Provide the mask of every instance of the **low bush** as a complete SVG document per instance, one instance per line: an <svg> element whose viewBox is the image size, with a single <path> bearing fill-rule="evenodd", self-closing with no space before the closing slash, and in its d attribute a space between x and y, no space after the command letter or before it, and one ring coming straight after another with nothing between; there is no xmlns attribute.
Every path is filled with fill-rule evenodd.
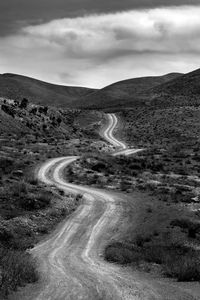
<svg viewBox="0 0 200 300"><path fill-rule="evenodd" d="M196 238L196 235L199 231L200 233L200 223L198 223L188 219L176 219L170 222L171 226L176 226L181 228L184 229L188 230L188 237L191 238Z"/></svg>
<svg viewBox="0 0 200 300"><path fill-rule="evenodd" d="M151 240L151 235L145 236L143 236L139 234L137 236L136 234L135 241L135 242L138 247L143 247L144 245L144 243L152 241Z"/></svg>
<svg viewBox="0 0 200 300"><path fill-rule="evenodd" d="M38 179L31 175L29 175L29 177L25 180L30 184L36 186L40 183L39 182Z"/></svg>
<svg viewBox="0 0 200 300"><path fill-rule="evenodd" d="M129 264L135 262L139 262L142 258L141 252L136 250L136 249L128 245L126 245L122 243L113 243L113 244L108 246L105 250L105 258L107 261L122 264Z"/></svg>
<svg viewBox="0 0 200 300"><path fill-rule="evenodd" d="M14 291L16 290L18 286L23 286L24 284L37 282L38 278L38 274L36 270L36 265L34 260L31 256L30 254L19 251L13 251L6 249L0 248L0 267L1 271L0 288L1 293L5 296L7 296L10 291Z"/></svg>
<svg viewBox="0 0 200 300"><path fill-rule="evenodd" d="M13 169L14 161L14 160L10 158L6 158L2 157L0 159L0 174L3 175L8 174Z"/></svg>
<svg viewBox="0 0 200 300"><path fill-rule="evenodd" d="M162 265L163 271L167 276L175 278L179 281L196 281L200 280L200 252L198 251L192 250L186 247L178 245L172 245L168 246L164 245L144 245L146 239L140 240L135 239L139 242L135 246L129 245L125 243L114 243L106 248L105 253L105 258L106 260L124 265L125 264L138 264L142 262L153 263L157 264Z"/></svg>
<svg viewBox="0 0 200 300"><path fill-rule="evenodd" d="M0 226L0 241L1 243L5 243L9 242L9 241L12 237L13 235L11 231L5 226Z"/></svg>
<svg viewBox="0 0 200 300"><path fill-rule="evenodd" d="M189 252L182 256L172 256L170 257L168 256L165 262L165 272L168 276L172 277L176 277L179 281L199 281L200 279L200 253L190 250Z"/></svg>
<svg viewBox="0 0 200 300"><path fill-rule="evenodd" d="M52 196L51 193L45 192L40 193L37 197L38 205L39 205L39 209L42 208L44 208L48 206L49 204L50 206Z"/></svg>
<svg viewBox="0 0 200 300"><path fill-rule="evenodd" d="M39 209L43 209L50 205L51 201L51 195L48 193L41 193L38 195L33 195L35 194L24 196L22 195L18 200L19 205L24 209L29 211Z"/></svg>
<svg viewBox="0 0 200 300"><path fill-rule="evenodd" d="M25 181L21 181L19 182L18 182L12 185L11 188L10 193L14 194L13 195L13 196L17 196L19 197L23 195L27 195L28 193L28 185Z"/></svg>

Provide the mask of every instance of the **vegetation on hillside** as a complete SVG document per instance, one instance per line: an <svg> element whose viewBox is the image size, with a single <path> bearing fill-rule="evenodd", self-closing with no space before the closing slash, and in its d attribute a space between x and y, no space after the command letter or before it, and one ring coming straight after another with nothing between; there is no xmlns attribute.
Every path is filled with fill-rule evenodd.
<svg viewBox="0 0 200 300"><path fill-rule="evenodd" d="M146 77L130 79L118 82L117 82L102 89L94 92L79 100L75 103L76 107L79 107L92 109L119 110L125 107L134 107L137 105L141 106L142 102L142 96L146 90L147 91L152 88L174 79L182 75L178 73L173 73L162 76Z"/></svg>
<svg viewBox="0 0 200 300"><path fill-rule="evenodd" d="M130 145L148 148L151 147L167 149L173 148L192 149L198 148L198 143L200 136L199 128L200 126L200 111L199 107L187 106L186 107L161 109L145 108L138 108L130 110L125 110L119 113L123 124L122 132L126 139Z"/></svg>
<svg viewBox="0 0 200 300"><path fill-rule="evenodd" d="M130 79L115 83L100 90L94 92L80 99L75 103L75 107L104 110L109 111L119 111L125 108L131 108L135 109L136 107L149 109L150 108L159 109L175 107L192 106L199 107L200 86L199 82L200 74L200 69L186 74L173 73L162 76L152 77L147 77Z"/></svg>
<svg viewBox="0 0 200 300"><path fill-rule="evenodd" d="M118 190L134 196L133 203L127 203L123 204L129 215L124 217L117 236L114 241L109 244L105 251L105 259L122 264L130 264L134 267L149 271L155 271L182 281L199 280L200 276L199 248L200 234L199 216L200 184L200 147L199 138L200 126L198 109L185 107L181 109L166 110L166 114L162 111L147 111L139 110L122 112L120 115L123 126L122 130L130 144L134 142L139 147L144 147L144 151L129 157L115 157L108 155L87 154L72 164L65 174L67 179L78 184L91 185L95 187ZM140 192L137 215L134 215L135 208L134 203L136 194ZM135 227L136 219L139 227ZM163 121L165 115L166 121Z"/></svg>

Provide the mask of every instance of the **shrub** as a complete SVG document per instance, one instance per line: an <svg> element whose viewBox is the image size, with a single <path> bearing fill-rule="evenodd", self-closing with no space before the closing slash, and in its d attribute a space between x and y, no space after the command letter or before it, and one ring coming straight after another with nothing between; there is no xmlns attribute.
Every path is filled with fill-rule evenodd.
<svg viewBox="0 0 200 300"><path fill-rule="evenodd" d="M141 252L134 248L129 246L122 243L115 243L113 244L108 246L105 250L105 259L110 262L115 262L121 264L128 264L134 262L138 262L142 259Z"/></svg>
<svg viewBox="0 0 200 300"><path fill-rule="evenodd" d="M64 190L59 190L59 194L62 196L66 195L65 194Z"/></svg>
<svg viewBox="0 0 200 300"><path fill-rule="evenodd" d="M169 223L173 226L176 226L181 228L184 229L188 230L188 237L192 238L196 238L196 234L200 231L200 223L194 222L188 219L176 219L170 222L172 223Z"/></svg>
<svg viewBox="0 0 200 300"><path fill-rule="evenodd" d="M151 240L151 236L150 235L148 236L143 236L138 234L137 236L136 234L135 241L136 245L139 247L143 247L144 245L144 243L149 242Z"/></svg>
<svg viewBox="0 0 200 300"><path fill-rule="evenodd" d="M122 181L120 183L120 188L122 191L126 191L132 187L130 186L132 186L130 182L127 181L122 179Z"/></svg>
<svg viewBox="0 0 200 300"><path fill-rule="evenodd" d="M29 184L37 186L39 183L38 179L33 177L33 176L29 178L28 177L27 181Z"/></svg>
<svg viewBox="0 0 200 300"><path fill-rule="evenodd" d="M0 229L0 241L3 243L8 242L12 237L13 236L11 231L7 228L5 226L1 226Z"/></svg>
<svg viewBox="0 0 200 300"><path fill-rule="evenodd" d="M37 112L37 107L35 107L31 109L30 112L31 113L35 115Z"/></svg>
<svg viewBox="0 0 200 300"><path fill-rule="evenodd" d="M165 272L168 276L175 277L180 281L199 281L200 279L200 262L199 253L196 252L191 250L186 254L182 256L174 256L168 257L165 263Z"/></svg>
<svg viewBox="0 0 200 300"><path fill-rule="evenodd" d="M21 102L19 107L22 109L26 109L28 105L28 100L25 98L23 98Z"/></svg>
<svg viewBox="0 0 200 300"><path fill-rule="evenodd" d="M21 181L19 182L18 182L12 185L11 189L11 193L15 196L19 196L18 197L23 195L27 195L28 193L28 187L27 183L23 182L25 181Z"/></svg>
<svg viewBox="0 0 200 300"><path fill-rule="evenodd" d="M36 270L36 265L34 260L31 256L30 254L19 251L13 251L1 248L0 251L0 257L1 279L0 290L3 294L3 295L7 296L10 291L13 291L17 289L17 287L22 286L25 284L29 283L33 283L37 281L38 279L38 274Z"/></svg>
<svg viewBox="0 0 200 300"><path fill-rule="evenodd" d="M105 170L106 168L106 164L103 162L98 162L92 166L91 169L94 171L101 172Z"/></svg>
<svg viewBox="0 0 200 300"><path fill-rule="evenodd" d="M148 207L146 211L148 212L146 213L152 213L153 211L151 207Z"/></svg>
<svg viewBox="0 0 200 300"><path fill-rule="evenodd" d="M143 250L144 257L145 261L152 263L161 264L163 264L164 263L166 258L169 254L170 253L170 249L166 247L157 245L153 246L145 247Z"/></svg>
<svg viewBox="0 0 200 300"><path fill-rule="evenodd" d="M48 206L50 204L51 200L51 194L47 192L42 192L42 194L41 192L37 198L38 203L39 201L39 205L40 207L38 208L44 208Z"/></svg>
<svg viewBox="0 0 200 300"><path fill-rule="evenodd" d="M172 277L176 278L180 281L196 281L200 280L200 251L196 251L180 245L172 244L168 246L164 245L144 245L145 239L140 236L137 237L138 244L143 246L136 247L123 243L114 243L106 248L105 253L105 259L111 262L115 262L121 264L139 263L145 261L149 263L154 263L162 265L164 271L166 275Z"/></svg>
<svg viewBox="0 0 200 300"><path fill-rule="evenodd" d="M7 173L9 173L12 169L14 164L14 160L10 158L6 158L2 157L0 159L0 172L2 172L2 174Z"/></svg>
<svg viewBox="0 0 200 300"><path fill-rule="evenodd" d="M21 207L26 210L30 210L43 209L50 205L51 199L51 195L48 193L41 193L38 195L33 195L35 194L29 195L25 196L27 197L21 196L18 201L18 202Z"/></svg>
<svg viewBox="0 0 200 300"><path fill-rule="evenodd" d="M2 104L1 107L2 110L7 114L13 117L13 119L15 115L15 111L11 106L4 104Z"/></svg>

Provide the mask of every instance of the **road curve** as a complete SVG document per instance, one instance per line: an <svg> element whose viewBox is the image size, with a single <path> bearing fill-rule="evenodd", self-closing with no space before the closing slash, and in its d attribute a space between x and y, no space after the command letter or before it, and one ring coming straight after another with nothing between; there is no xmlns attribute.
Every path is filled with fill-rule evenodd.
<svg viewBox="0 0 200 300"><path fill-rule="evenodd" d="M77 211L69 218L58 232L46 241L36 246L31 252L38 259L42 276L42 282L39 289L32 294L26 295L26 299L42 300L81 299L87 300L136 299L141 299L141 297L137 297L138 292L143 295L142 299L150 299L146 296L152 293L149 290L141 292L141 290L128 274L124 274L120 266L109 264L103 260L103 252L105 245L112 236L114 228L117 226L122 211L121 200L107 192L88 187L79 186L65 182L63 178L63 170L79 157L64 157L52 159L44 164L40 169L38 173L38 179L48 185L54 185L66 192L66 193L83 194L84 198L84 202L79 207ZM115 114L108 114L108 126L104 133L106 139L121 151L126 149L126 145L114 138L113 134L118 122Z"/></svg>
<svg viewBox="0 0 200 300"><path fill-rule="evenodd" d="M108 122L107 128L104 131L102 135L103 135L106 140L116 148L116 151L111 155L115 156L119 155L123 155L127 156L133 154L143 151L145 149L134 149L128 148L126 144L118 140L114 137L114 132L116 129L118 125L118 120L115 114L111 113L113 114L107 114Z"/></svg>
<svg viewBox="0 0 200 300"><path fill-rule="evenodd" d="M100 190L94 188L67 183L63 177L63 170L70 164L75 161L78 157L64 157L52 159L44 164L40 169L38 173L38 178L46 184L55 186L67 193L83 194L84 201L73 214L51 238L35 247L31 252L37 258L42 276L42 280L37 289L20 298L26 300L133 300L147 300L163 299L157 290L156 290L147 282L135 279L126 269L116 265L107 263L103 258L103 251L106 245L112 238L114 230L119 224L123 209L120 198L111 192ZM113 138L113 131L118 121L113 114L109 116L110 121L107 130L105 130L105 136L115 147L120 147L120 142ZM122 147L120 154L127 149ZM170 299L180 299L171 297ZM182 299L191 299L189 298L179 298Z"/></svg>
<svg viewBox="0 0 200 300"><path fill-rule="evenodd" d="M118 120L115 114L107 114L108 118L108 125L103 134L106 140L116 147L121 148L121 150L123 150L127 148L126 144L116 139L113 135L115 129L116 129L118 122Z"/></svg>

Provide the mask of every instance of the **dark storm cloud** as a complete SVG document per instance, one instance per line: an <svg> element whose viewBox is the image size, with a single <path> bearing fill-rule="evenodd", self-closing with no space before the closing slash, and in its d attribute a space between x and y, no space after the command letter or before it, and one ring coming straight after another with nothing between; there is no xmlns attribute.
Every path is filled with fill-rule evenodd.
<svg viewBox="0 0 200 300"><path fill-rule="evenodd" d="M148 8L175 5L198 5L200 0L100 0L102 1L96 0L0 0L0 33L1 37L16 31L21 27L23 23L34 24L43 23L54 19L70 17L82 16L86 14L97 13L106 13L133 9Z"/></svg>

